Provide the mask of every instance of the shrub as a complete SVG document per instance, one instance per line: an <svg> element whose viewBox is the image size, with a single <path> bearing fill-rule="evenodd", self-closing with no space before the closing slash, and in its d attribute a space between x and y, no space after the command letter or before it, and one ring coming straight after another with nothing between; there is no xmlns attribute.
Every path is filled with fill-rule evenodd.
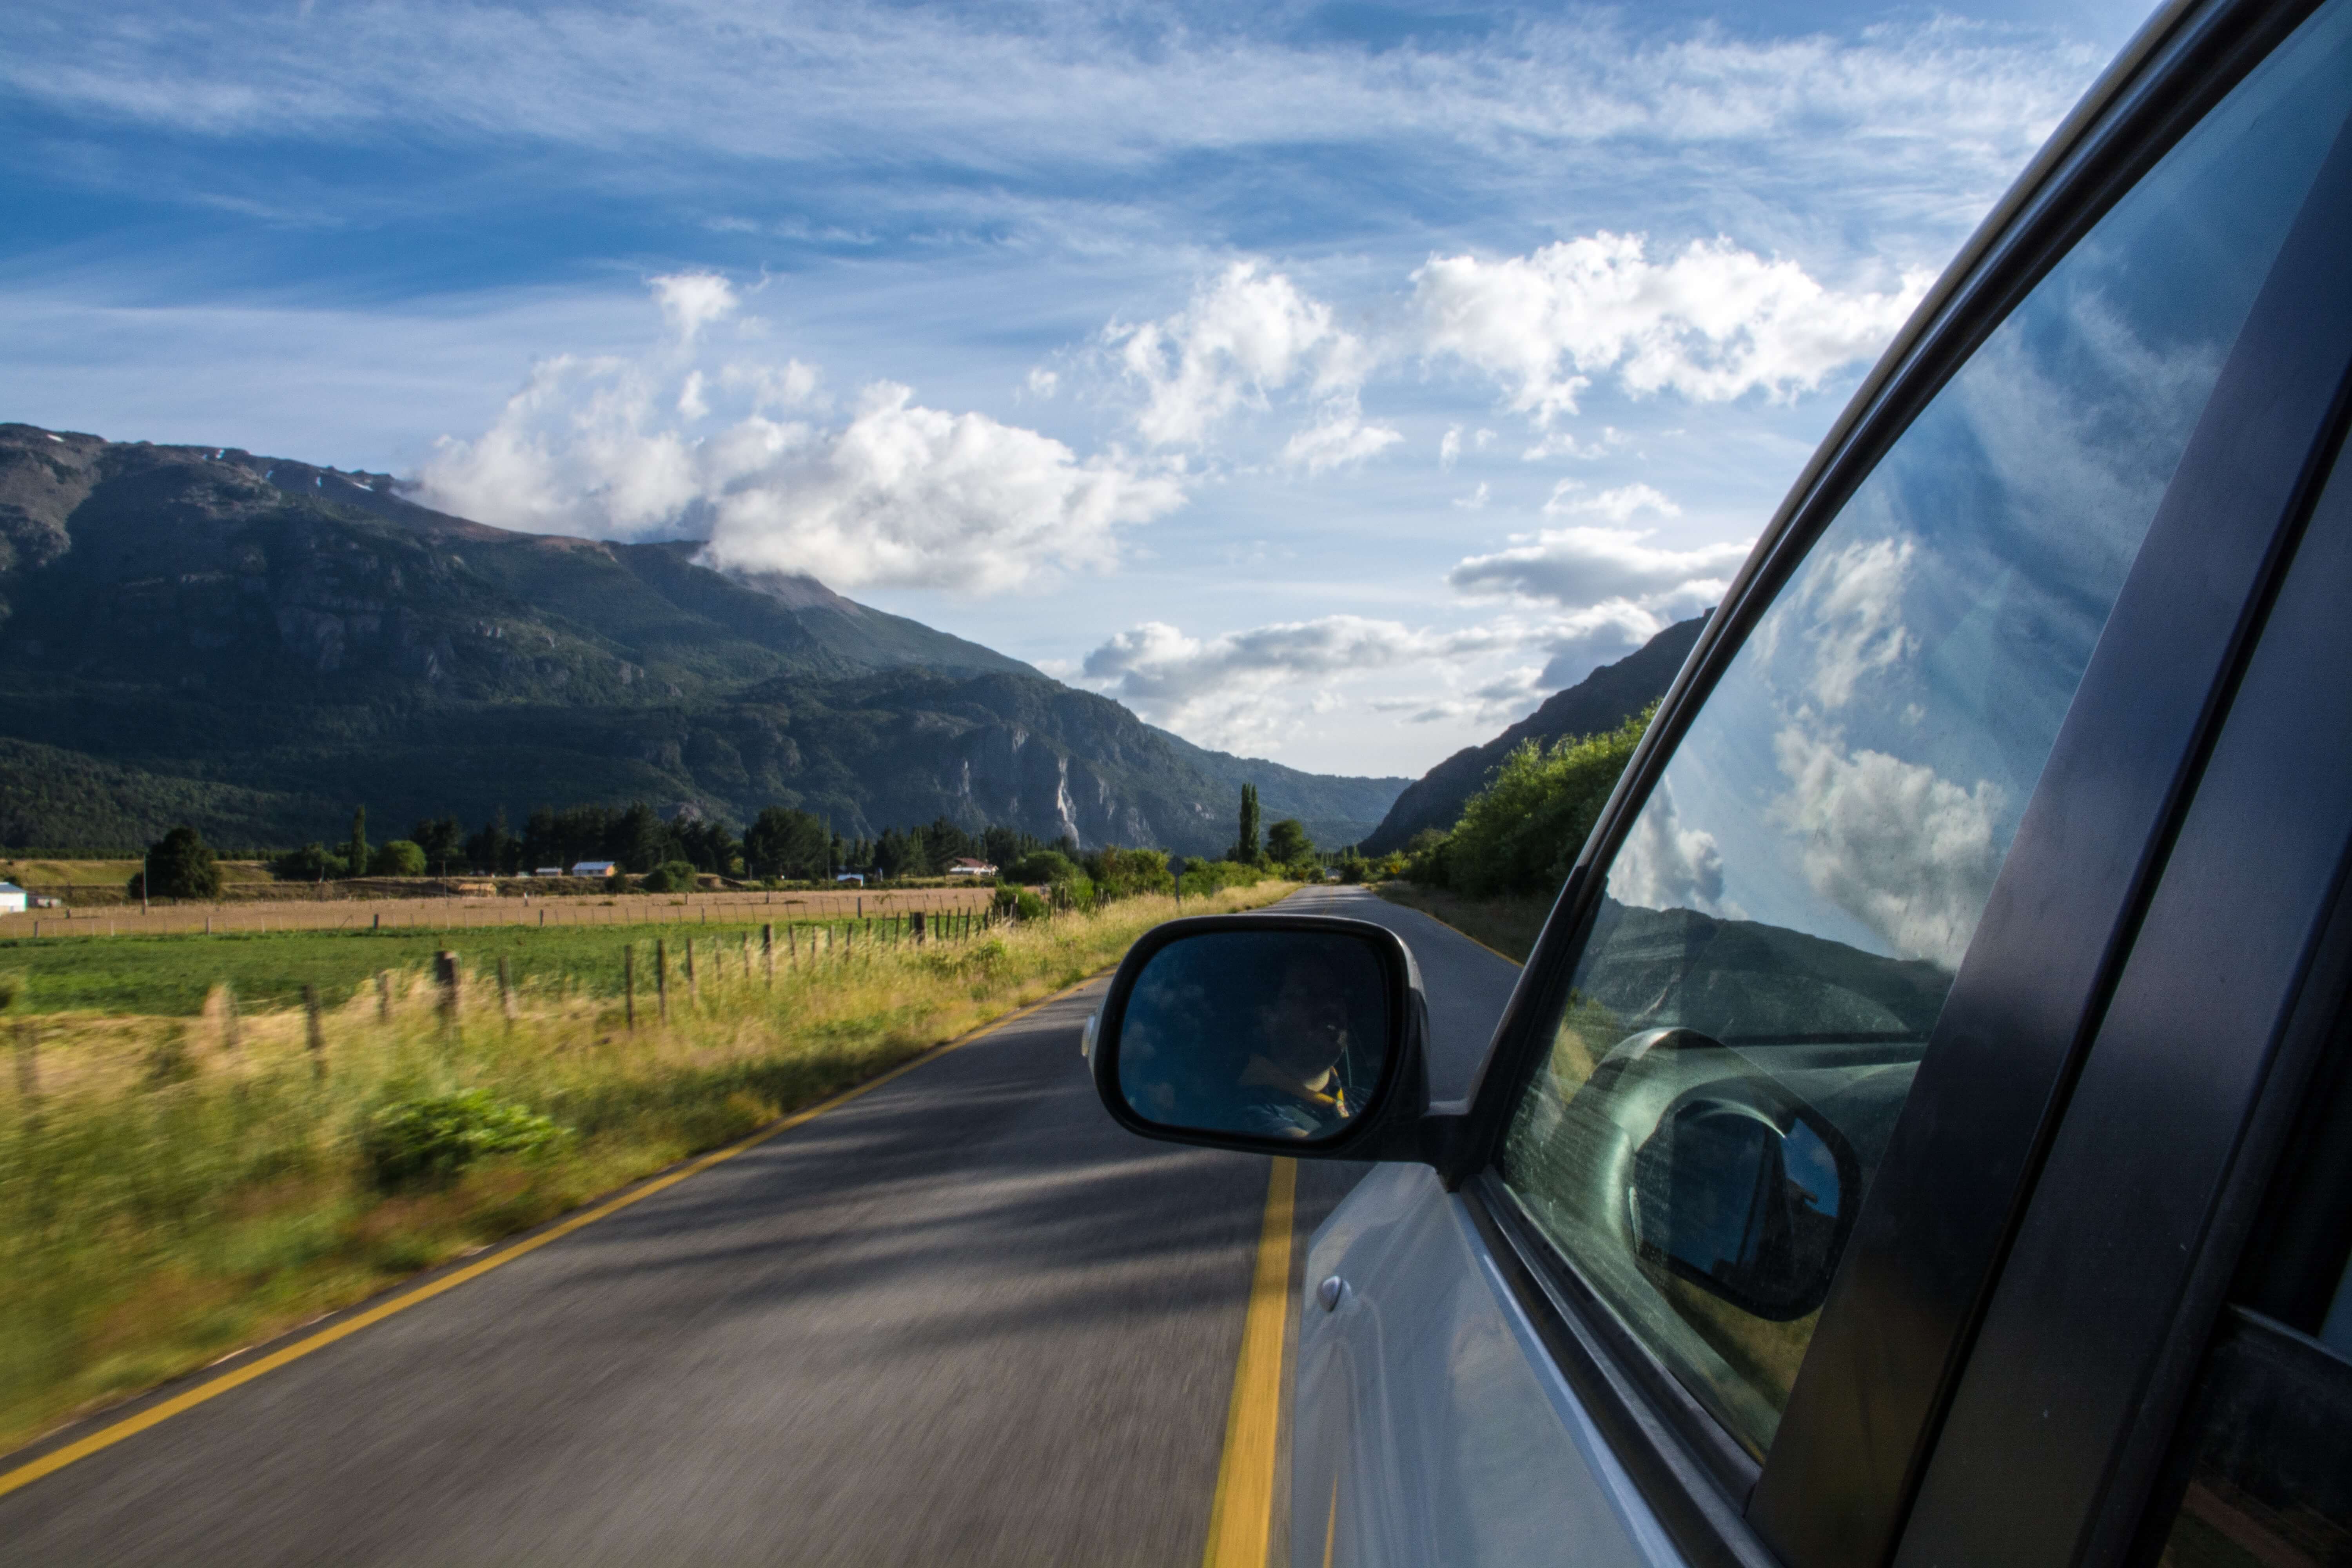
<svg viewBox="0 0 2352 1568"><path fill-rule="evenodd" d="M1009 892L1012 898L1012 912L1018 920L1025 921L1044 919L1049 911L1043 899L1026 888L1015 888L1008 889L1000 889L1000 895Z"/></svg>
<svg viewBox="0 0 2352 1568"><path fill-rule="evenodd" d="M364 1170L376 1188L389 1192L414 1185L446 1182L484 1155L540 1152L554 1145L563 1133L550 1119L494 1099L486 1089L405 1100L384 1105L369 1118L360 1141Z"/></svg>
<svg viewBox="0 0 2352 1568"><path fill-rule="evenodd" d="M1086 857L1086 870L1102 899L1122 899L1144 893L1169 893L1174 885L1165 851L1108 847Z"/></svg>
<svg viewBox="0 0 2352 1568"><path fill-rule="evenodd" d="M698 871L690 863L681 860L672 860L660 865L644 877L642 884L645 890L656 892L680 892L692 890L697 885Z"/></svg>
<svg viewBox="0 0 2352 1568"><path fill-rule="evenodd" d="M1266 872L1258 866L1228 860L1215 861L1194 859L1186 863L1181 883L1182 894L1189 898L1207 898L1227 888L1254 886L1266 879Z"/></svg>
<svg viewBox="0 0 2352 1568"><path fill-rule="evenodd" d="M324 879L340 879L350 874L345 858L329 850L322 844L312 842L297 850L289 851L275 858L270 864L271 874L278 879L313 882Z"/></svg>
<svg viewBox="0 0 2352 1568"><path fill-rule="evenodd" d="M370 862L370 870L373 876L398 878L424 876L426 868L426 856L423 847L413 840L396 839L385 843L373 851Z"/></svg>
<svg viewBox="0 0 2352 1568"><path fill-rule="evenodd" d="M1055 850L1040 849L1001 869L1001 876L1009 880L1028 885L1045 885L1068 881L1079 875L1078 868L1069 858Z"/></svg>
<svg viewBox="0 0 2352 1568"><path fill-rule="evenodd" d="M1538 893L1559 888L1655 710L1654 705L1611 731L1588 737L1562 737L1548 750L1530 740L1514 750L1496 769L1486 787L1471 799L1453 831L1429 851L1443 877L1434 883L1474 897L1497 893ZM1414 880L1431 880L1413 870Z"/></svg>

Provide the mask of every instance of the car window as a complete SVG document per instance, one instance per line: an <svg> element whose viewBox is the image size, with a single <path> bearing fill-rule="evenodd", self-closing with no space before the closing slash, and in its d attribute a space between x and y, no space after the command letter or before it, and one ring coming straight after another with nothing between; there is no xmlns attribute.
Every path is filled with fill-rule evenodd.
<svg viewBox="0 0 2352 1568"><path fill-rule="evenodd" d="M2138 1558L2168 1568L2245 1568L2281 1563L2352 1564L2352 1050L2340 1028L2321 1089L2310 1097L2305 1124L2284 1164L2264 1223L2258 1226L2183 1416L2166 1480L2159 1486Z"/></svg>
<svg viewBox="0 0 2352 1568"><path fill-rule="evenodd" d="M1878 463L1756 622L1622 841L1550 1047L1514 1110L1500 1171L1528 1215L1633 1332L1757 1457L1769 1448L1837 1257L2081 675L2221 365L2352 100L2351 10L2340 4L2311 20L2109 211L1988 338Z"/></svg>

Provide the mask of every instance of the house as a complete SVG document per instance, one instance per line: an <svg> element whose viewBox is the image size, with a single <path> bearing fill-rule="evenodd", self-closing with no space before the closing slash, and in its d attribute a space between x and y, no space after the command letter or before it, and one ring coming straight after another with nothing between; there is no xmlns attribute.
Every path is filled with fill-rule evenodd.
<svg viewBox="0 0 2352 1568"><path fill-rule="evenodd" d="M854 883L861 887L865 885L866 879L862 873L851 872L842 872L835 876L833 879L837 883Z"/></svg>
<svg viewBox="0 0 2352 1568"><path fill-rule="evenodd" d="M618 872L619 868L616 862L609 860L583 861L575 863L571 868L570 875L578 878L610 878Z"/></svg>
<svg viewBox="0 0 2352 1568"><path fill-rule="evenodd" d="M997 866L970 858L959 858L952 861L947 868L946 875L952 877L969 877L973 878L992 877L997 874Z"/></svg>
<svg viewBox="0 0 2352 1568"><path fill-rule="evenodd" d="M29 898L26 890L11 882L0 881L0 913L23 912L28 909Z"/></svg>
<svg viewBox="0 0 2352 1568"><path fill-rule="evenodd" d="M562 865L539 867L528 874L535 878L559 878L564 874Z"/></svg>

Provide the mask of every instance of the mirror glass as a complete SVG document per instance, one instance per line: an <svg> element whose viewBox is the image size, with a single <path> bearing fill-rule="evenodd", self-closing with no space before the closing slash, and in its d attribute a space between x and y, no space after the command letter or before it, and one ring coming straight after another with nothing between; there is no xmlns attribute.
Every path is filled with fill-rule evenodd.
<svg viewBox="0 0 2352 1568"><path fill-rule="evenodd" d="M1179 939L1154 954L1140 973L1119 1016L1118 1080L1127 1105L1142 1119L1173 1128L1312 1142L1337 1137L1358 1114L1381 1078L1391 1035L1389 994L1379 959L1364 941L1333 931L1225 931Z"/></svg>
<svg viewBox="0 0 2352 1568"><path fill-rule="evenodd" d="M1813 1310L1824 1298L1835 1263L1844 1188L1837 1155L1829 1141L1802 1115L1785 1116L1735 1098L1689 1098L1668 1113L1634 1155L1629 1220L1638 1251L1680 1277L1760 1318L1785 1322Z"/></svg>

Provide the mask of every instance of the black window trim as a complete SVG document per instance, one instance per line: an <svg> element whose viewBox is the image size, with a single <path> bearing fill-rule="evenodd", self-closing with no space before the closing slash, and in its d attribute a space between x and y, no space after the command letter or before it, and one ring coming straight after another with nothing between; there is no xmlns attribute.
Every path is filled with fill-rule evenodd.
<svg viewBox="0 0 2352 1568"><path fill-rule="evenodd" d="M2154 906L2069 1103L2048 1168L2016 1235L1905 1530L1899 1563L1984 1558L2107 1564L2126 1557L2302 1101L2339 1026L2352 972L2352 815L2279 813L2271 784L2315 736L2352 737L2352 688L2339 675L2347 638L2337 590L2352 571L2352 468L2343 465L2345 425L2352 414L2352 301L2311 286L2340 279L2352 255L2352 129L2346 130L2305 217L2327 243L2305 246L2296 303L2274 327L2300 334L2305 373L2328 384L2305 460L2287 478L2278 547L2251 608L2260 625L2231 672L2231 700L2172 853L2196 901ZM2306 905L2288 905L2238 847L2252 835L2271 841L2268 861L2325 869ZM2080 1343L2111 1347L2115 1355L2066 1360L2067 1441L2028 1409L2053 1397L2047 1351ZM2264 964L2233 953L2227 985L2185 984L2211 961L2214 927L2290 937L2258 944ZM2067 1239L2110 1228L2127 1211L2160 1227L2081 1271ZM2313 415L2305 395L2240 415L2292 428ZM2063 1480L2063 1506L2031 1506L2019 1477ZM2313 647L2332 650L2334 679L2311 679ZM2326 532L2301 538L2314 506L2328 508ZM2183 1037L2209 1044L2187 1054L2169 1047ZM2298 546L2313 558L2286 582ZM2280 268L2294 263L2303 222Z"/></svg>
<svg viewBox="0 0 2352 1568"><path fill-rule="evenodd" d="M2176 3L2151 21L1979 229L1857 392L1706 626L1569 877L1497 1029L1487 1069L1442 1173L1452 1189L1490 1167L1599 904L1592 868L1607 865L1706 693L1815 539L1895 440L2001 319L2142 174L2314 9L2318 0L2284 6ZM1914 1390L1911 1449L1823 1531L1820 1515L1830 1490L1822 1462L1851 1458L1854 1408L1824 1442L1808 1442L1809 1413L1793 1409L1765 1468L1727 1459L1727 1436L1676 1387L1661 1397L1672 1376L1604 1313L1569 1265L1530 1226L1507 1218L1517 1206L1496 1182L1473 1184L1467 1205L1514 1265L1520 1296L1559 1329L1563 1370L1586 1368L1580 1394L1619 1409L1616 1421L1644 1458L1631 1467L1687 1554L1748 1563L1765 1543L1794 1563L1883 1560L1894 1544L1962 1351L2098 1004L2125 951L2153 861L2207 724L2218 668L2189 669L2179 684L2198 693L2189 721L2119 747L2117 735L2074 736L2077 750L2110 760L2119 749L2164 783L2109 835L2116 873L2101 891L2106 940L2095 963L2057 988L2055 1059L2042 1062L2044 1092L2017 1117L2014 1188L1990 1238L1977 1237L1975 1275L1924 1403ZM1871 1309L1833 1296L1815 1344ZM1881 1224L1879 1242L1902 1244L1901 1227ZM1746 1521L1727 1528L1722 1504L1746 1510Z"/></svg>

